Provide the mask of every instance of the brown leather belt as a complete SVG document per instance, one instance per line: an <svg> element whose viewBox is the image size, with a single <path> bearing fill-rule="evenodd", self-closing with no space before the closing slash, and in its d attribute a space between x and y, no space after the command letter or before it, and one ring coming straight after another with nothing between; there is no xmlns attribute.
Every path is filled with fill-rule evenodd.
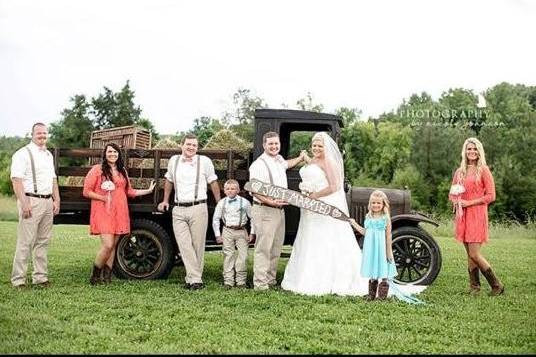
<svg viewBox="0 0 536 357"><path fill-rule="evenodd" d="M188 207L204 203L206 203L207 200L205 199L203 200L202 200L191 202L185 202L177 203L177 206L184 207Z"/></svg>
<svg viewBox="0 0 536 357"><path fill-rule="evenodd" d="M246 228L243 226L229 226L225 225L225 227L233 230L242 230Z"/></svg>
<svg viewBox="0 0 536 357"><path fill-rule="evenodd" d="M25 193L26 196L34 197L38 198L47 199L51 198L52 196L51 194L45 195L36 194L32 193Z"/></svg>

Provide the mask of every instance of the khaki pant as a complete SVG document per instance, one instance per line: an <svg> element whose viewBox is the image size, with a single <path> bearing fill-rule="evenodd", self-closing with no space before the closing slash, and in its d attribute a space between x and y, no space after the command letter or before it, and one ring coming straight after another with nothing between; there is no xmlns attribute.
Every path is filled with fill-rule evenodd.
<svg viewBox="0 0 536 357"><path fill-rule="evenodd" d="M278 261L280 256L285 234L285 214L283 209L274 208L255 204L252 208L253 223L255 229L256 237L254 257L254 275L253 279L254 287L258 289L267 289L268 287L276 284L276 278Z"/></svg>
<svg viewBox="0 0 536 357"><path fill-rule="evenodd" d="M208 212L206 203L185 207L175 206L172 211L173 227L175 237L180 253L181 258L184 264L186 271L185 282L189 284L198 283L202 283L202 277L204 265L204 257L207 227L208 221Z"/></svg>
<svg viewBox="0 0 536 357"><path fill-rule="evenodd" d="M33 251L33 265L32 284L38 284L48 281L47 258L47 250L52 231L53 219L53 200L40 198L28 197L30 201L32 217L23 219L21 205L18 200L17 203L19 214L19 222L17 230L17 241L15 255L13 261L13 268L11 278L11 283L15 286L25 284L28 265L28 261Z"/></svg>
<svg viewBox="0 0 536 357"><path fill-rule="evenodd" d="M245 285L247 278L247 271L248 235L246 229L236 230L224 227L222 233L223 246L222 248L224 256L223 271L224 284L234 286L235 282L235 274L236 276L236 285Z"/></svg>

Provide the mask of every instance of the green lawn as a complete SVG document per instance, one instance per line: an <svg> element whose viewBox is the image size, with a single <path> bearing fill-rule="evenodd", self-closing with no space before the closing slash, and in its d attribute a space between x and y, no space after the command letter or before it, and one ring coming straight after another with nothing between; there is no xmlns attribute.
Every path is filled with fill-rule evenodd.
<svg viewBox="0 0 536 357"><path fill-rule="evenodd" d="M14 196L4 196L0 195L0 221L17 221L18 219L17 205L16 200Z"/></svg>
<svg viewBox="0 0 536 357"><path fill-rule="evenodd" d="M359 298L348 298L333 296L305 297L282 291L257 292L250 290L223 290L221 274L222 252L206 253L205 280L208 287L199 291L187 291L182 288L184 267L176 267L166 281L115 281L109 286L90 287L88 280L91 266L99 241L88 237L86 226L56 226L49 251L49 271L53 287L45 290L34 288L18 292L10 287L9 278L16 239L16 222L0 222L0 353L296 353L536 353L536 325L535 314L536 272L534 254L536 250L536 235L534 227L493 227L491 243L483 250L506 285L506 295L494 298L487 296L488 286L484 285L486 291L476 298L466 295L467 280L463 247L453 241L449 225L431 230L441 246L443 257L443 268L437 280L420 297L428 303L424 306L412 306L397 301L368 303ZM282 274L287 260L283 258L278 271ZM251 279L251 255L249 265Z"/></svg>

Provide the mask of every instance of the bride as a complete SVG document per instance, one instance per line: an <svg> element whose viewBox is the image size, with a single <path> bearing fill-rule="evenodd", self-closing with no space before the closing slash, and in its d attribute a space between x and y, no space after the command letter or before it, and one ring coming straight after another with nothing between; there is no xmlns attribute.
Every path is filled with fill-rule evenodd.
<svg viewBox="0 0 536 357"><path fill-rule="evenodd" d="M360 273L362 254L352 229L349 223L307 210L301 208L301 216L297 234L281 285L283 289L306 295L322 295L329 294L363 296L368 294L368 280L361 277ZM320 132L313 136L311 145L313 156L312 160L306 156L307 165L302 167L299 172L302 179L300 190L312 192L309 197L323 201L336 207L349 216L345 193L343 188L344 176L342 156L335 141L326 133ZM423 303L412 295L423 291L427 287L409 284L405 285L390 283L389 296L394 296L403 301L410 303Z"/></svg>
<svg viewBox="0 0 536 357"><path fill-rule="evenodd" d="M350 295L366 295L368 291L368 280L360 276L361 252L351 227L349 223L307 210L301 208L301 216L297 234L281 285L283 289L307 295L322 295L327 294ZM301 190L312 192L309 197L323 201L336 207L348 216L348 208L343 187L344 177L342 157L336 143L328 134L321 132L314 135L312 139L312 159L307 157L308 165L302 167L299 172L302 179L300 186Z"/></svg>

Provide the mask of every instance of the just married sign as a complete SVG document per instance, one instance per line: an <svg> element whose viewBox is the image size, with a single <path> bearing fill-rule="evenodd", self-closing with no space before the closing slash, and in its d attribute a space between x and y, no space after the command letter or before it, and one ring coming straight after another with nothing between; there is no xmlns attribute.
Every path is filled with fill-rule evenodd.
<svg viewBox="0 0 536 357"><path fill-rule="evenodd" d="M322 201L313 199L299 192L254 179L252 179L244 185L244 189L250 192L265 196L268 196L275 199L279 199L287 201L291 205L309 210L319 214L326 215L341 220L346 221L350 218L337 208Z"/></svg>

